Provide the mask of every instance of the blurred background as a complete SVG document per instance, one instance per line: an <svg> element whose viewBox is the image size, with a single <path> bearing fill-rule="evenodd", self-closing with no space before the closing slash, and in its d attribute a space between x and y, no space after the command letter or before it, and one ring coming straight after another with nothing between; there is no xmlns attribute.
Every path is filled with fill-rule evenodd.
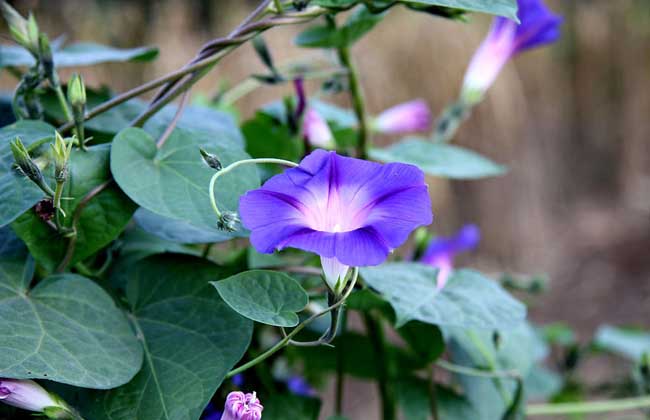
<svg viewBox="0 0 650 420"><path fill-rule="evenodd" d="M650 0L591 0L573 1L547 0L548 6L565 17L562 40L553 46L525 53L508 64L485 99L453 141L511 167L507 176L480 181L462 182L430 179L435 217L433 228L438 234L450 234L466 222L479 224L484 238L478 250L458 262L490 272L545 274L548 278L548 291L531 306L531 318L537 323L565 321L577 328L579 339L587 341L601 322L650 328ZM69 41L89 40L121 47L152 45L160 47L160 57L152 63L113 64L81 69L90 86L108 85L121 92L184 65L207 40L227 34L257 3L251 0L157 0L142 1L94 0L20 0L11 2L21 11L34 10L43 29L53 37L64 33ZM361 72L369 110L374 114L392 105L418 97L426 99L435 115L457 96L466 64L488 29L490 18L482 15L470 15L469 23L453 22L395 7L381 24L353 48L353 56ZM228 56L214 71L192 90L194 94L213 95L224 79L233 85L264 68L248 44ZM301 27L276 28L264 35L278 63L320 54L319 50L300 50L291 41ZM265 87L239 100L243 121L258 107L291 91L287 88ZM596 382L617 367L595 362L582 368ZM0 74L0 90L11 90L16 82L8 74ZM353 407L368 395L363 392L345 402ZM377 137L376 142L386 144L395 139ZM335 98L336 103L347 105L345 96ZM0 32L7 34L4 22Z"/></svg>

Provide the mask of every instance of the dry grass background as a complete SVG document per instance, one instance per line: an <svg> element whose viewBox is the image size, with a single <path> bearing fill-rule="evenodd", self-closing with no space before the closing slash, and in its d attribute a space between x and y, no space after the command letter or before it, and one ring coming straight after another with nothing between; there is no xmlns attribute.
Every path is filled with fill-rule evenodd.
<svg viewBox="0 0 650 420"><path fill-rule="evenodd" d="M535 322L566 321L576 326L584 341L601 322L650 326L650 0L547 0L552 8L565 16L562 40L555 46L523 55L508 65L469 122L461 130L455 141L510 166L507 177L473 182L453 182L431 179L436 232L449 234L465 222L477 222L484 234L479 250L461 261L491 271L548 273L550 291L535 304L530 313ZM23 0L14 2L20 10L34 9L43 27L53 36L65 32L70 40L91 40L123 47L151 44L161 47L160 59L150 64L124 64L82 69L90 85L108 84L121 91L182 66L207 39L226 34L256 3L242 0L142 1ZM352 50L360 69L371 113L418 96L427 100L435 114L457 95L464 68L488 28L489 18L474 14L470 24L454 23L397 8ZM237 82L262 68L249 45L228 56L193 92L213 93L221 79ZM292 38L300 28L278 28L265 35L277 61L291 60L312 52L294 48ZM287 90L266 87L240 101L244 116ZM347 399L348 406L367 405L368 391L356 386L359 392ZM14 82L6 75L0 75L0 88L9 90ZM590 376L598 376L598 369L590 369ZM354 418L376 418L372 413Z"/></svg>

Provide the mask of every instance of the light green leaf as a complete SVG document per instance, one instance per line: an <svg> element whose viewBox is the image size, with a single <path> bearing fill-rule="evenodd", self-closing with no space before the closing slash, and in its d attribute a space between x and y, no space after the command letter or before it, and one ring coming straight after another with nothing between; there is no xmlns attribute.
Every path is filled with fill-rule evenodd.
<svg viewBox="0 0 650 420"><path fill-rule="evenodd" d="M140 61L150 61L157 57L158 53L158 49L153 47L143 47L127 49L121 49L89 42L80 42L71 44L61 49L54 49L53 54L54 63L57 68L88 66L102 63L113 62ZM31 54L22 47L1 45L0 50L0 68L5 67L33 66L35 61Z"/></svg>
<svg viewBox="0 0 650 420"><path fill-rule="evenodd" d="M627 358L635 362L639 361L643 353L650 353L650 333L642 331L627 329L605 325L600 327L596 333L594 341L597 346L606 350Z"/></svg>
<svg viewBox="0 0 650 420"><path fill-rule="evenodd" d="M117 387L131 380L141 367L143 354L142 349L123 314L104 290L93 282L79 275L69 274L50 276L40 282L34 288L29 289L34 267L19 260L3 259L0 263L0 352L0 377L46 379L81 387L103 389Z"/></svg>
<svg viewBox="0 0 650 420"><path fill-rule="evenodd" d="M215 287L224 301L233 309L243 316L258 322L270 325L286 327L292 327L297 325L299 321L297 313L305 307L309 300L307 294L299 283L284 273L262 270L251 270L235 275L223 280L211 282Z"/></svg>
<svg viewBox="0 0 650 420"><path fill-rule="evenodd" d="M328 26L319 26L308 28L297 36L295 40L296 45L303 47L330 48L337 48L346 47L352 45L373 28L378 23L382 20L384 14L373 14L364 6L356 9L346 22L340 28L335 28Z"/></svg>
<svg viewBox="0 0 650 420"><path fill-rule="evenodd" d="M421 170L430 175L441 177L457 179L474 179L502 175L506 172L506 168L470 150L444 143L436 143L416 138L409 138L382 149L370 149L370 157L383 162L399 162L417 165Z"/></svg>
<svg viewBox="0 0 650 420"><path fill-rule="evenodd" d="M38 141L48 138L53 138L55 129L48 124L38 121L20 121L0 129L0 226L5 226L37 203L40 199L44 198L44 193L31 181L20 173L13 167L14 159L10 149L10 142L19 137L25 146L29 147Z"/></svg>
<svg viewBox="0 0 650 420"><path fill-rule="evenodd" d="M234 312L223 302L209 282L219 275L219 268L199 258L181 256L165 255L151 257L137 263L129 273L127 296L131 312L130 317L145 350L145 361L142 369L131 382L117 389L97 395L87 418L102 420L185 420L198 419L202 411L223 380L226 374L242 356L250 343L253 323Z"/></svg>
<svg viewBox="0 0 650 420"><path fill-rule="evenodd" d="M206 132L195 132L177 129L172 134L161 149L156 148L155 140L143 130L135 128L127 128L118 134L112 144L111 157L111 168L114 178L127 195L142 207L159 215L187 222L194 226L215 234L222 240L247 234L242 229L233 233L219 231L216 226L217 218L210 204L209 184L214 171L205 164L200 156L199 149L203 148L219 157L224 167L232 162L249 158L236 144L214 136ZM221 211L236 211L240 196L249 190L260 186L256 168L251 165L245 165L219 178L216 187L216 199Z"/></svg>
<svg viewBox="0 0 650 420"><path fill-rule="evenodd" d="M136 206L113 182L86 203L76 224L77 237L72 258L69 264L74 264L87 258L105 246L118 236L127 225ZM72 226L75 211L86 195L99 186L110 181L109 160L109 144L90 147L87 151L73 150L69 166L69 180L64 188L63 197L70 198L62 200L62 206L66 215L62 224L68 228ZM13 222L12 227L17 234L27 245L33 256L49 271L53 271L63 259L67 249L68 239L60 234L39 218L34 211L28 211Z"/></svg>
<svg viewBox="0 0 650 420"><path fill-rule="evenodd" d="M186 221L164 217L141 207L134 213L134 220L143 230L164 240L173 242L189 244L202 243L211 243L223 240L223 235L219 232L204 229L193 225Z"/></svg>
<svg viewBox="0 0 650 420"><path fill-rule="evenodd" d="M441 6L476 12L480 12L507 17L518 22L517 13L517 0L400 0L400 2L412 4L425 5Z"/></svg>
<svg viewBox="0 0 650 420"><path fill-rule="evenodd" d="M437 269L418 263L388 263L375 267L366 267L361 269L361 274L365 282L381 294L390 302L396 313L398 327L411 320L417 320L431 324L484 329L513 327L525 320L526 312L524 305L514 299L495 282L475 271L464 269L455 272L442 290L437 290L436 283Z"/></svg>

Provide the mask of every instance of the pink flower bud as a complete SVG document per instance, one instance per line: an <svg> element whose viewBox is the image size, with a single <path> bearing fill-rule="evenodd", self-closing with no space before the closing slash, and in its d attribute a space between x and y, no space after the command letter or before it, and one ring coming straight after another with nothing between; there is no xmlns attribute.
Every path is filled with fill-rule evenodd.
<svg viewBox="0 0 650 420"><path fill-rule="evenodd" d="M59 400L51 395L43 388L35 382L31 380L21 380L0 378L0 402L19 408L35 412L43 412L46 408L53 407L61 408L67 411L67 407Z"/></svg>
<svg viewBox="0 0 650 420"><path fill-rule="evenodd" d="M430 130L432 125L432 118L431 113L427 104L424 100L419 99L397 105L382 112L377 118L375 122L376 129L380 132L388 134L402 134L418 132L426 132Z"/></svg>
<svg viewBox="0 0 650 420"><path fill-rule="evenodd" d="M225 405L224 412L221 420L260 420L262 416L263 407L257 397L255 392L245 394L239 391L235 391L228 394Z"/></svg>
<svg viewBox="0 0 650 420"><path fill-rule="evenodd" d="M333 135L327 123L315 109L309 108L305 114L302 127L303 135L309 142L313 146L318 148L333 149L335 145Z"/></svg>

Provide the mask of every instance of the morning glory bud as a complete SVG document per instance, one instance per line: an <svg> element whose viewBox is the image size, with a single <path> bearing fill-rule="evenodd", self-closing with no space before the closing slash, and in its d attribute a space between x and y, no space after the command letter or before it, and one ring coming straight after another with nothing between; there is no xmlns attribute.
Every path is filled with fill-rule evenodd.
<svg viewBox="0 0 650 420"><path fill-rule="evenodd" d="M225 405L223 415L221 420L260 420L262 416L263 407L257 397L255 392L245 394L239 391L235 391L228 394Z"/></svg>
<svg viewBox="0 0 650 420"><path fill-rule="evenodd" d="M71 409L61 400L57 397L49 393L43 388L35 382L31 380L21 380L0 378L0 402L25 410L41 413L50 418L58 418L60 419L71 418Z"/></svg>
<svg viewBox="0 0 650 420"><path fill-rule="evenodd" d="M17 166L22 172L26 176L34 182L39 183L43 181L43 176L41 171L36 164L31 158L27 149L18 137L10 143L10 147Z"/></svg>
<svg viewBox="0 0 650 420"><path fill-rule="evenodd" d="M78 107L85 107L86 101L86 92L84 83L83 79L81 75L75 73L71 77L68 83L67 90L68 101L69 101L73 108Z"/></svg>
<svg viewBox="0 0 650 420"><path fill-rule="evenodd" d="M220 161L216 155L208 152L201 148L199 151L205 163L211 168L217 171L219 171L222 169L222 165Z"/></svg>
<svg viewBox="0 0 650 420"><path fill-rule="evenodd" d="M335 148L334 137L327 123L315 109L309 108L305 114L302 127L302 133L304 138L313 146L319 148L331 149Z"/></svg>
<svg viewBox="0 0 650 420"><path fill-rule="evenodd" d="M463 102L472 105L481 101L486 90L490 87L497 77L500 71L510 58L526 50L555 42L560 36L559 28L562 18L554 14L546 8L541 0L518 0L518 16L520 24L506 18L500 17L495 18L489 33L474 55L465 74L461 96Z"/></svg>
<svg viewBox="0 0 650 420"><path fill-rule="evenodd" d="M55 131L55 141L54 145L51 145L52 149L55 167L55 178L57 182L65 182L68 175L68 163L72 147L72 141L66 142L59 133Z"/></svg>
<svg viewBox="0 0 650 420"><path fill-rule="evenodd" d="M229 211L223 211L220 215L217 222L217 229L229 232L233 232L237 230L237 226L240 221L239 217L238 217L237 213Z"/></svg>
<svg viewBox="0 0 650 420"><path fill-rule="evenodd" d="M426 132L431 129L432 121L431 113L427 104L424 100L419 99L397 105L382 112L376 119L374 123L374 128L379 132L386 134L404 134L418 132Z"/></svg>
<svg viewBox="0 0 650 420"><path fill-rule="evenodd" d="M4 1L1 1L0 6L2 14L8 25L11 36L18 44L28 49L29 49L29 39L27 25L27 20L22 17L17 11Z"/></svg>

